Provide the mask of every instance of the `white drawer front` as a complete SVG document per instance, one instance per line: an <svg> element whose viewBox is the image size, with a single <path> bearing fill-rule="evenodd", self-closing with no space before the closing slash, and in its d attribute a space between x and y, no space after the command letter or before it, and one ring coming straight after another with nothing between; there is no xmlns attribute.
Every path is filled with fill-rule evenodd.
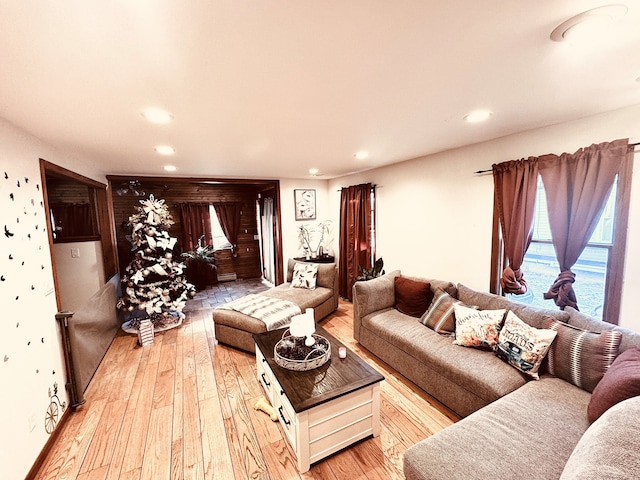
<svg viewBox="0 0 640 480"><path fill-rule="evenodd" d="M297 449L296 435L298 426L297 424L298 420L294 410L288 399L275 379L274 380L274 401L273 405L277 412L284 431L294 451Z"/></svg>

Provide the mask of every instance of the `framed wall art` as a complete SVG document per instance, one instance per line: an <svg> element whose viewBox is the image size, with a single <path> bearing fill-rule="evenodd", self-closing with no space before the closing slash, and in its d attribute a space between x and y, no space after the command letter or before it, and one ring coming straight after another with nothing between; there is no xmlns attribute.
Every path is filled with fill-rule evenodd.
<svg viewBox="0 0 640 480"><path fill-rule="evenodd" d="M295 213L295 220L312 220L316 219L316 191L313 189L294 189Z"/></svg>

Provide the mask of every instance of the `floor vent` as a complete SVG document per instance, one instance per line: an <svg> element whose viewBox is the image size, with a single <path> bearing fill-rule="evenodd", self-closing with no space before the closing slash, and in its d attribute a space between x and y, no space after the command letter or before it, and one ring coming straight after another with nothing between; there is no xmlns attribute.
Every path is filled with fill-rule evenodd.
<svg viewBox="0 0 640 480"><path fill-rule="evenodd" d="M237 276L236 271L232 273L218 274L216 279L220 282L234 281L237 280Z"/></svg>

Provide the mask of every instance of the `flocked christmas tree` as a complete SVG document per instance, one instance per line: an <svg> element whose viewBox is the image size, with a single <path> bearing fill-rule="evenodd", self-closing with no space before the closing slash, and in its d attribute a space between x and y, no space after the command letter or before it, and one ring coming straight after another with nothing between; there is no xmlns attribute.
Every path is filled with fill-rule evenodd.
<svg viewBox="0 0 640 480"><path fill-rule="evenodd" d="M177 240L169 235L168 230L174 223L164 200L156 200L152 194L147 200L140 200L141 206L136 208L136 212L129 217L128 225L132 230L131 235L127 237L132 244L134 258L127 267L122 278L122 296L117 303L117 307L129 313L129 328L137 330L141 319L150 318L156 330L163 330L180 324L184 316L181 312L189 298L195 294L195 287L187 281L184 274L185 264L173 260L173 249Z"/></svg>

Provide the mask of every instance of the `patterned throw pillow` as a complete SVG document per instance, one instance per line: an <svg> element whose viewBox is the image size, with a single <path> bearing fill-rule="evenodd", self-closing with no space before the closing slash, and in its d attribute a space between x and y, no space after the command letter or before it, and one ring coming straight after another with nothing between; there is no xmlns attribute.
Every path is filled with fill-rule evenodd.
<svg viewBox="0 0 640 480"><path fill-rule="evenodd" d="M548 357L548 369L549 373L591 393L618 355L618 349L621 339L621 333L616 331L610 331L599 333L589 332L550 318L544 321L544 327L557 332L558 338L550 350Z"/></svg>
<svg viewBox="0 0 640 480"><path fill-rule="evenodd" d="M296 263L293 270L291 285L292 288L303 288L313 290L316 288L317 273L318 265L310 263Z"/></svg>
<svg viewBox="0 0 640 480"><path fill-rule="evenodd" d="M437 288L434 293L434 297L430 307L421 319L422 323L439 334L452 335L455 329L454 305L463 303L456 299L440 288Z"/></svg>
<svg viewBox="0 0 640 480"><path fill-rule="evenodd" d="M497 345L501 325L503 321L506 309L490 310L479 310L467 307L460 304L454 304L455 320L455 340L452 344L470 347L489 347L493 348Z"/></svg>
<svg viewBox="0 0 640 480"><path fill-rule="evenodd" d="M395 308L399 311L407 315L419 318L423 315L431 303L433 296L430 283L421 281L414 280L401 276L397 276L394 280Z"/></svg>
<svg viewBox="0 0 640 480"><path fill-rule="evenodd" d="M497 356L519 370L535 379L539 379L538 370L542 362L557 334L555 330L545 329L537 329L524 322L509 310L504 324L500 332L496 352Z"/></svg>

